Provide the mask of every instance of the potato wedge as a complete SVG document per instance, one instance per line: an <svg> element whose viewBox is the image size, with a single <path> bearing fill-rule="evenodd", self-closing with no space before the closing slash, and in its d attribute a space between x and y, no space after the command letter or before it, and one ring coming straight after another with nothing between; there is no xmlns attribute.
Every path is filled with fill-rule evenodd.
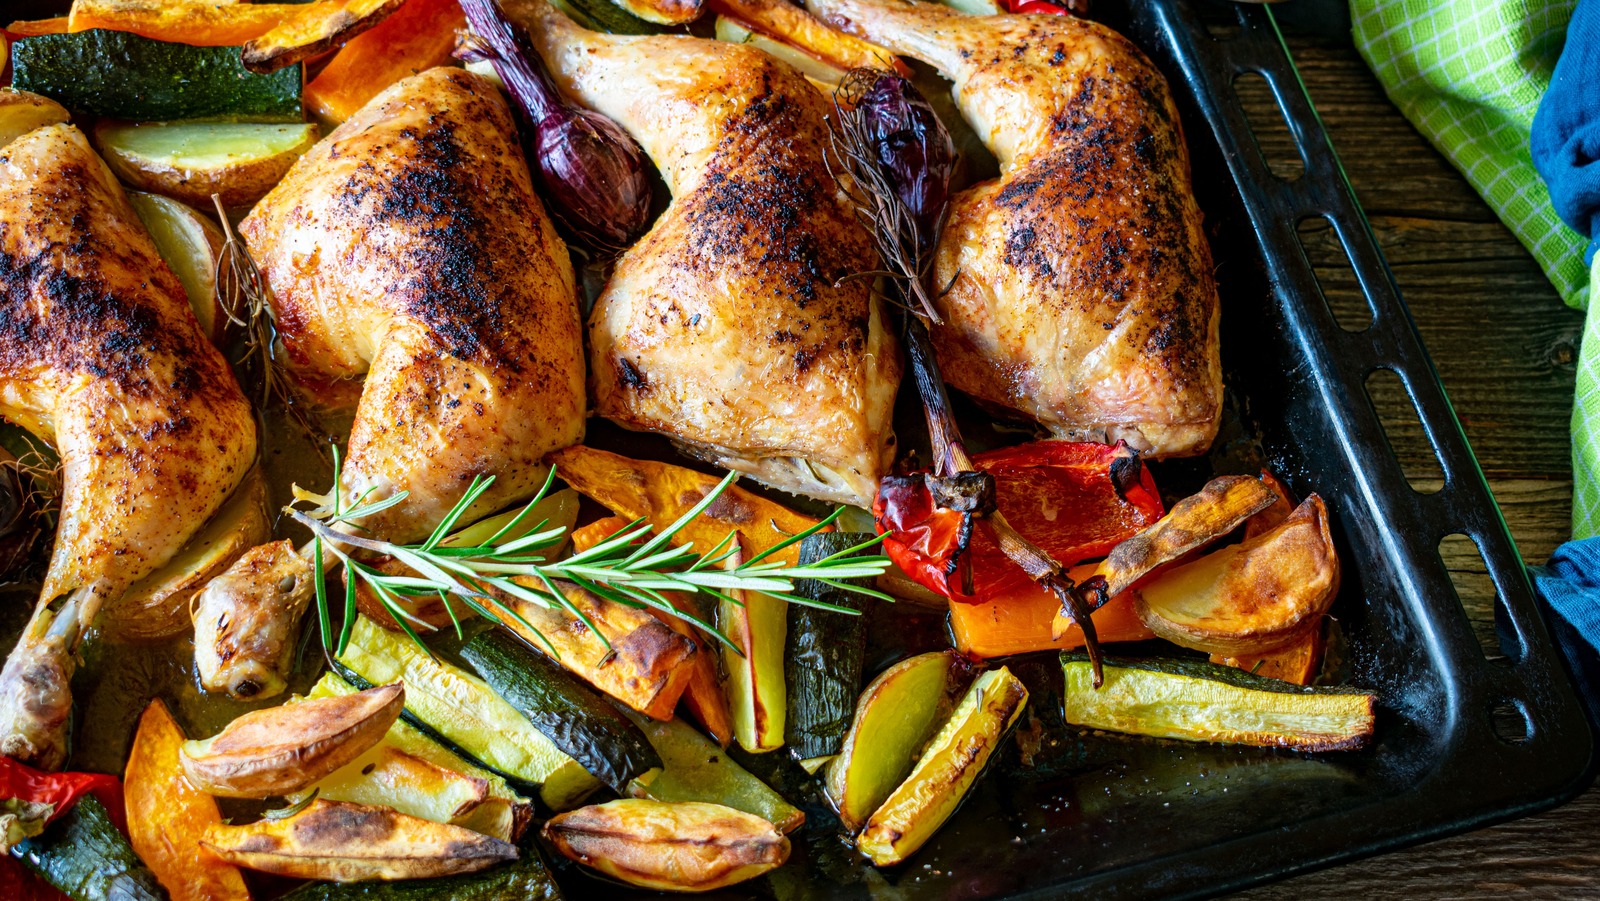
<svg viewBox="0 0 1600 901"><path fill-rule="evenodd" d="M457 826L436 823L399 813L393 809L342 802L316 800L301 812L276 820L263 820L244 826L210 826L205 831L204 846L223 859L240 866L289 877L341 882L426 878L475 871L519 856L514 845Z"/></svg>
<svg viewBox="0 0 1600 901"><path fill-rule="evenodd" d="M662 768L644 773L629 785L628 795L666 802L701 802L718 804L740 810L768 821L782 832L788 833L804 824L805 814L776 791L741 766L703 735L679 719L663 722L651 721L634 714L631 718L645 733L662 760Z"/></svg>
<svg viewBox="0 0 1600 901"><path fill-rule="evenodd" d="M316 784L319 798L375 806L388 806L412 816L440 823L455 822L489 799L489 784L486 779L446 768L386 743L380 743ZM294 801L302 800L305 795L301 793Z"/></svg>
<svg viewBox="0 0 1600 901"><path fill-rule="evenodd" d="M631 885L660 891L703 892L734 885L779 867L788 859L791 842L770 823L758 817L720 805L695 802L670 803L643 799L625 799L582 808L553 817L544 827L544 835L562 855Z"/></svg>
<svg viewBox="0 0 1600 901"><path fill-rule="evenodd" d="M191 602L204 587L252 548L270 539L271 521L267 509L267 488L259 467L249 473L231 497L173 559L153 573L134 583L123 595L104 609L101 620L109 634L124 640L158 640L182 633L191 626Z"/></svg>
<svg viewBox="0 0 1600 901"><path fill-rule="evenodd" d="M1250 517L1268 508L1277 496L1261 479L1245 476L1225 476L1211 480L1198 493L1179 502L1156 523L1113 548L1097 571L1107 579L1107 592L1113 597L1156 568L1226 536Z"/></svg>
<svg viewBox="0 0 1600 901"><path fill-rule="evenodd" d="M318 141L317 126L308 123L278 124L209 122L127 123L104 119L94 127L94 143L118 179L135 188L165 195L197 207L211 209L211 194L217 194L228 209L241 209L253 205L281 180L295 161Z"/></svg>
<svg viewBox="0 0 1600 901"><path fill-rule="evenodd" d="M216 800L188 783L180 763L180 749L186 737L161 700L153 700L141 716L124 777L128 832L133 847L174 901L247 901L251 897L238 868L214 856L199 844L206 828L223 824Z"/></svg>
<svg viewBox="0 0 1600 901"><path fill-rule="evenodd" d="M1283 645L1321 619L1335 597L1339 583L1339 563L1329 530L1326 509L1322 499L1313 493L1277 528L1236 545L1225 547L1188 564L1164 572L1132 591L1140 619L1159 636L1185 647L1228 656L1259 653Z"/></svg>
<svg viewBox="0 0 1600 901"><path fill-rule="evenodd" d="M225 349L231 333L229 317L223 307L216 288L217 263L225 243L225 237L213 220L192 207L162 195L130 190L127 197L156 245L158 252L183 285L192 309L204 332L214 345Z"/></svg>
<svg viewBox="0 0 1600 901"><path fill-rule="evenodd" d="M70 113L55 101L38 94L8 89L0 89L0 147L7 145L17 138L39 127L69 122ZM0 49L0 67L4 66L4 51Z"/></svg>
<svg viewBox="0 0 1600 901"><path fill-rule="evenodd" d="M374 27L402 6L405 0L318 0L301 6L299 10L285 17L271 30L245 43L240 52L244 68L256 73L272 72L322 53Z"/></svg>
<svg viewBox="0 0 1600 901"><path fill-rule="evenodd" d="M309 787L378 743L403 710L405 694L402 684L380 686L347 696L314 700L251 712L234 720L219 734L203 741L186 742L180 758L189 781L213 794L226 797L260 798L287 794Z"/></svg>

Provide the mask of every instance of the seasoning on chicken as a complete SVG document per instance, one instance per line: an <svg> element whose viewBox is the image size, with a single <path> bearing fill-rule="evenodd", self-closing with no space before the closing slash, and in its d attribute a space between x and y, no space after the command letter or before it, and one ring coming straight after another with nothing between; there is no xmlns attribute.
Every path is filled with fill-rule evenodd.
<svg viewBox="0 0 1600 901"><path fill-rule="evenodd" d="M0 415L56 447L63 464L63 488L55 546L37 609L0 675L0 753L46 769L64 764L75 647L103 604L115 603L128 586L168 562L223 504L250 468L256 453L256 427L250 407L226 362L202 332L180 283L163 261L120 187L77 127L55 124L28 132L0 150Z"/></svg>
<svg viewBox="0 0 1600 901"><path fill-rule="evenodd" d="M894 453L891 414L900 371L896 342L866 280L839 280L876 267L871 241L832 179L824 159L829 103L799 72L752 47L681 36L611 36L581 29L541 0L502 0L509 18L528 28L561 89L632 133L657 165L674 197L648 234L621 257L590 318L591 384L598 412L628 428L665 434L688 453L795 493L865 506Z"/></svg>
<svg viewBox="0 0 1600 901"><path fill-rule="evenodd" d="M1216 436L1222 400L1216 289L1178 115L1164 79L1133 44L1102 25L1065 15L970 17L940 5L910 0L807 0L808 8L829 24L933 65L954 82L954 96L965 117L1000 163L1000 177L955 195L936 258L935 284L952 286L936 306L945 323L932 331L943 375L951 384L988 405L1027 414L1064 439L1128 444L1156 457L1201 454Z"/></svg>

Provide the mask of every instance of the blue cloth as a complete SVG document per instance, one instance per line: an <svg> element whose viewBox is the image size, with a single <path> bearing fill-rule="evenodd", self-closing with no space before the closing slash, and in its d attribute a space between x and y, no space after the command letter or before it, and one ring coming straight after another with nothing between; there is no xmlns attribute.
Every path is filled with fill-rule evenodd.
<svg viewBox="0 0 1600 901"><path fill-rule="evenodd" d="M1600 537L1565 543L1560 546L1545 567L1533 569L1538 588L1553 610L1593 645L1600 650Z"/></svg>
<svg viewBox="0 0 1600 901"><path fill-rule="evenodd" d="M1600 246L1600 0L1580 0L1568 25L1566 43L1532 123L1530 146L1533 163L1546 183L1556 212L1567 224L1590 239L1585 260L1591 262Z"/></svg>

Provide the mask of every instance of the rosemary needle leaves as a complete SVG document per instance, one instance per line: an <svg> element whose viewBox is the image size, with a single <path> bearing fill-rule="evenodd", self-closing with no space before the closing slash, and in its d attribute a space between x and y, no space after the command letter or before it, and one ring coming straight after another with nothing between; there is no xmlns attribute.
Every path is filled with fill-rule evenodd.
<svg viewBox="0 0 1600 901"><path fill-rule="evenodd" d="M405 501L404 491L370 503L363 497L347 507L340 502L337 488L323 496L295 489L297 501L318 503L314 509L286 508L288 514L313 532L313 560L324 560L327 553L345 568L344 627L336 642L331 633L330 599L325 577L318 567L315 595L324 648L336 656L344 652L355 617L355 580L362 581L413 641L423 645L412 624L433 628L411 618L399 605L403 597L438 596L460 629L452 598L497 625L509 616L543 640L543 635L502 599L507 597L548 608L559 609L588 624L587 617L554 585L556 580L571 582L607 600L635 608L650 608L691 623L734 648L713 626L670 603L662 592L703 593L739 605L732 592L755 591L785 601L853 615L856 611L796 595L796 580L818 579L838 588L881 599L888 596L845 580L876 577L888 568L887 556L850 556L878 542L876 538L808 565L790 566L767 558L832 524L842 510L739 564L723 568L738 550L733 532L704 554L672 541L686 525L706 510L737 478L732 473L672 525L654 534L644 520L635 520L586 550L562 559L551 559L566 542L565 527L548 528L544 521L523 529L522 522L548 492L556 476L553 468L543 487L513 519L480 544L465 546L446 541L456 531L467 509L492 485L493 476L475 478L459 501L424 541L402 545L361 535L361 519ZM411 570L403 576L384 572L356 557L358 553L390 556ZM340 484L338 460L335 454L334 485ZM557 650L546 640L545 646L553 656Z"/></svg>

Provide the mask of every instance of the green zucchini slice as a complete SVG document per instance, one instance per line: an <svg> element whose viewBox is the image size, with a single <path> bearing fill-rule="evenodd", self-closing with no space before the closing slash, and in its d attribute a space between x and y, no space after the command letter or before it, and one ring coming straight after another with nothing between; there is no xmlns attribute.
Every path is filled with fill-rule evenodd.
<svg viewBox="0 0 1600 901"><path fill-rule="evenodd" d="M362 615L352 628L350 642L335 671L357 688L403 681L406 687L405 719L452 750L517 782L538 786L541 801L559 811L577 804L600 784L577 762L565 754L519 712L475 675L431 656L402 634L388 632Z"/></svg>
<svg viewBox="0 0 1600 901"><path fill-rule="evenodd" d="M1085 655L1065 653L1060 656L1065 676L1064 711L1068 724L1100 730L1200 742L1214 742L1315 751L1355 749L1368 743L1374 728L1375 695L1349 687L1299 686L1199 660L1105 658L1103 686L1093 688L1091 667Z"/></svg>
<svg viewBox="0 0 1600 901"><path fill-rule="evenodd" d="M861 685L867 635L862 617L790 603L785 653L787 714L785 721L785 744L796 758L802 760L837 754L847 733ZM810 535L800 544L799 561L802 567L850 549L874 537L867 533L827 532ZM802 580L796 588L801 597L861 611L864 597L816 580ZM870 588L870 578L855 581Z"/></svg>
<svg viewBox="0 0 1600 901"><path fill-rule="evenodd" d="M221 118L243 121L302 121L301 93L304 69L299 63L267 75L250 74L242 65L239 47L198 47L149 39L127 32L97 29L75 33L43 35L21 39L12 46L13 87L48 97L75 112L139 121Z"/></svg>
<svg viewBox="0 0 1600 901"><path fill-rule="evenodd" d="M492 629L472 639L462 648L462 657L476 670L481 678L556 746L579 763L604 784L621 794L633 779L663 763L642 732L599 694L574 678L554 662L525 646L519 639L500 629Z"/></svg>
<svg viewBox="0 0 1600 901"><path fill-rule="evenodd" d="M103 806L94 797L83 797L41 834L17 844L11 853L51 885L76 901L156 901L166 897L154 875L139 858L126 838L117 830Z"/></svg>

